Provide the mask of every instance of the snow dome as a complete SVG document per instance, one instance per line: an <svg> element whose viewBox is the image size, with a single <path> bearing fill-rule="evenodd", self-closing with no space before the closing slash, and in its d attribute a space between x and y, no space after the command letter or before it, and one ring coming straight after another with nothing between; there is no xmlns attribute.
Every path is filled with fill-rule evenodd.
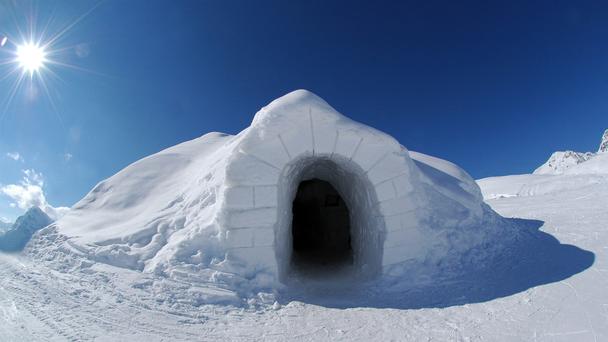
<svg viewBox="0 0 608 342"><path fill-rule="evenodd" d="M63 218L43 231L48 247L82 255L93 260L174 278L223 284L232 289L272 288L288 283L293 274L305 270L344 270L363 279L394 276L460 262L476 248L478 258L489 252L487 244L498 245L496 235L506 238L499 216L484 204L478 186L462 169L444 160L409 151L391 136L345 117L320 98L306 90L296 90L270 103L256 114L251 125L236 136L212 133L165 150L136 162L98 185Z"/></svg>

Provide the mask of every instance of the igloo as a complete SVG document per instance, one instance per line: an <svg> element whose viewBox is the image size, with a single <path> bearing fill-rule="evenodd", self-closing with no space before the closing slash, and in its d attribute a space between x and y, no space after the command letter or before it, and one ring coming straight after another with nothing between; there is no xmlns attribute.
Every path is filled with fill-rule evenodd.
<svg viewBox="0 0 608 342"><path fill-rule="evenodd" d="M458 262L475 249L479 257L486 253L488 244L497 245L497 234L507 235L500 228L500 217L484 204L478 186L464 171L452 163L408 150L389 135L345 117L316 95L306 90L297 90L273 101L256 114L251 125L236 136L212 133L165 150L136 162L98 185L65 216L42 233L49 248L60 249L98 261L173 278L220 283L233 289L269 288L286 284L297 263L306 258L312 267L339 260L348 266L353 275L364 278L389 277Z"/></svg>

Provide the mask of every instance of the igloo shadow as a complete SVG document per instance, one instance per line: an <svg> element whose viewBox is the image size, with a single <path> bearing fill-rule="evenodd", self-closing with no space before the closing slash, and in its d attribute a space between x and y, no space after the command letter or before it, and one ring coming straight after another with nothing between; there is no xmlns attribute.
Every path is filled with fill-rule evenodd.
<svg viewBox="0 0 608 342"><path fill-rule="evenodd" d="M381 279L354 286L352 281L347 285L336 283L318 283L298 288L292 288L281 295L281 303L287 303L294 300L332 308L352 308L361 307L402 309L443 308L458 305L484 302L522 292L533 287L561 281L585 270L594 264L595 254L572 245L562 244L553 236L538 229L545 223L542 221L517 218L509 219L514 226L521 230L521 234L502 254L483 266L473 263L449 274L439 274L431 280L419 285L416 279L406 278L388 280Z"/></svg>

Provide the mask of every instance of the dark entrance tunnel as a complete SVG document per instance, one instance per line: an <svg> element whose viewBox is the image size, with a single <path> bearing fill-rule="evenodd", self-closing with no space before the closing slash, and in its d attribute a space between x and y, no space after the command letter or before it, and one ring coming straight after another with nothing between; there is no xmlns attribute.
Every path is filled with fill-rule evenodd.
<svg viewBox="0 0 608 342"><path fill-rule="evenodd" d="M340 195L330 183L319 179L313 179L300 182L293 204L293 214L292 229L293 245L292 264L301 270L322 271L330 271L342 266L352 264L353 259L352 254L350 227L349 209Z"/></svg>

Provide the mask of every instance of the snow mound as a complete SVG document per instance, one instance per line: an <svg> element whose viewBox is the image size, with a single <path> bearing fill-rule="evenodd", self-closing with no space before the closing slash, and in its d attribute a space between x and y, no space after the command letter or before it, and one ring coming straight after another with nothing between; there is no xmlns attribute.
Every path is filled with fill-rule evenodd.
<svg viewBox="0 0 608 342"><path fill-rule="evenodd" d="M255 116L250 126L235 136L214 132L170 148L136 162L99 184L60 220L38 234L33 253L42 255L73 254L112 265L131 269L190 284L210 284L246 296L255 290L281 288L292 278L292 204L301 181L319 179L328 182L335 188L349 208L353 277L369 279L426 273L444 268L457 268L465 259L490 257L516 233L483 202L480 189L467 173L452 163L416 152L410 152L389 135L345 117L316 95L304 90L298 90L281 97L260 110Z"/></svg>
<svg viewBox="0 0 608 342"><path fill-rule="evenodd" d="M51 218L38 207L31 207L24 215L20 216L12 226L4 234L0 235L0 250L3 251L14 252L22 250L35 232L47 226L52 223Z"/></svg>

